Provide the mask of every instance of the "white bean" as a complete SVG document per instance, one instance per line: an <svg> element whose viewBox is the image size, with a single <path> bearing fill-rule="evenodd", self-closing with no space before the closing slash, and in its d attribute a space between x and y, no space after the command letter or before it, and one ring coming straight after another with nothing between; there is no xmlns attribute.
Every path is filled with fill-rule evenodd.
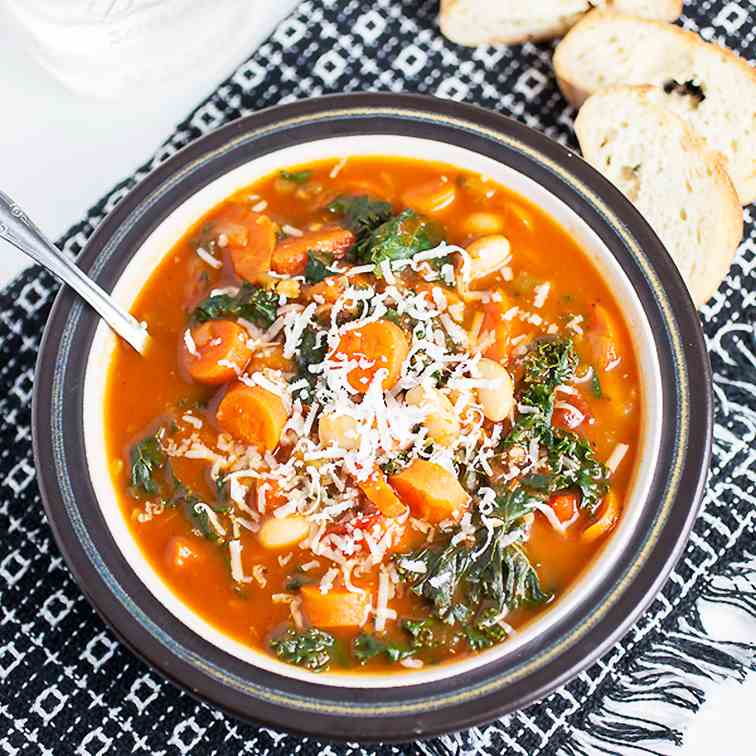
<svg viewBox="0 0 756 756"><path fill-rule="evenodd" d="M494 234L501 233L504 229L504 222L501 216L488 212L474 212L465 218L463 228L466 233L473 235Z"/></svg>
<svg viewBox="0 0 756 756"><path fill-rule="evenodd" d="M436 389L427 389L422 386L415 386L405 394L405 404L425 408L427 413L422 423L427 429L429 437L435 442L445 446L452 444L460 432L460 423L454 412L453 406L447 397Z"/></svg>
<svg viewBox="0 0 756 756"><path fill-rule="evenodd" d="M280 518L272 517L264 521L257 536L265 549L275 550L292 547L304 539L309 534L309 526L304 517L296 515Z"/></svg>
<svg viewBox="0 0 756 756"><path fill-rule="evenodd" d="M361 440L358 420L346 415L328 414L320 417L318 424L318 432L320 443L325 446L334 443L341 448L349 450L359 449Z"/></svg>
<svg viewBox="0 0 756 756"><path fill-rule="evenodd" d="M470 274L471 280L480 279L497 271L507 264L511 258L509 240L503 235L489 235L476 240L467 247L467 251L471 259L470 266Z"/></svg>
<svg viewBox="0 0 756 756"><path fill-rule="evenodd" d="M493 360L486 358L481 358L477 365L477 377L496 384L495 386L476 389L478 402L485 417L493 422L499 422L508 417L512 409L514 400L514 386L511 376L503 366Z"/></svg>

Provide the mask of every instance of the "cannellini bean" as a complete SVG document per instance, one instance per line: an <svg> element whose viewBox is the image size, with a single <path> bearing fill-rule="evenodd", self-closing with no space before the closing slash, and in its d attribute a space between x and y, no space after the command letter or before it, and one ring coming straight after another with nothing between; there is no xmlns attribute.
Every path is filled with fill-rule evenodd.
<svg viewBox="0 0 756 756"><path fill-rule="evenodd" d="M510 244L507 238L501 235L489 235L476 240L467 247L467 251L471 258L470 275L472 280L482 278L496 272L510 261Z"/></svg>
<svg viewBox="0 0 756 756"><path fill-rule="evenodd" d="M318 431L320 443L325 446L332 443L341 448L349 450L359 449L361 439L358 420L346 415L328 414L320 417L318 424Z"/></svg>
<svg viewBox="0 0 756 756"><path fill-rule="evenodd" d="M473 235L485 235L498 234L502 232L504 228L504 221L502 217L493 213L487 212L475 212L468 215L463 224L463 228L466 233Z"/></svg>
<svg viewBox="0 0 756 756"><path fill-rule="evenodd" d="M454 442L460 431L459 421L454 412L453 406L447 397L436 389L428 389L421 386L416 386L408 391L405 396L406 405L424 407L428 413L422 423L426 427L429 436L434 442L447 446Z"/></svg>
<svg viewBox="0 0 756 756"><path fill-rule="evenodd" d="M280 518L272 517L264 521L258 533L259 542L267 549L276 550L292 547L304 539L309 534L309 526L304 517L296 515Z"/></svg>
<svg viewBox="0 0 756 756"><path fill-rule="evenodd" d="M477 365L477 377L496 383L495 387L477 389L478 402L485 417L493 422L500 422L510 415L513 405L514 385L510 375L502 365L488 358L481 358Z"/></svg>

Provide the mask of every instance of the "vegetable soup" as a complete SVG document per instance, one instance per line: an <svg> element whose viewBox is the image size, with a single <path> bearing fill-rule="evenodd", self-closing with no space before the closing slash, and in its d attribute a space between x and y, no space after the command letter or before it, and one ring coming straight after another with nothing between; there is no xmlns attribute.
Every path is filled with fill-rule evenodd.
<svg viewBox="0 0 756 756"><path fill-rule="evenodd" d="M505 641L562 595L586 568L622 515L639 438L640 388L627 327L605 283L575 241L539 208L488 178L449 165L389 157L326 160L282 170L236 193L203 217L167 255L137 298L131 312L148 323L154 341L146 358L117 343L108 380L106 411L110 466L131 531L153 568L187 605L226 634L288 662L315 671L402 671L460 658Z"/></svg>

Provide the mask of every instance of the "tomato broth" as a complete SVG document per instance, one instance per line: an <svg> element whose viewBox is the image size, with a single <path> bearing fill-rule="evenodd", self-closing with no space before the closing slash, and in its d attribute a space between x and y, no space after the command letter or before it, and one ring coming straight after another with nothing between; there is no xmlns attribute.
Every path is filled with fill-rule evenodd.
<svg viewBox="0 0 756 756"><path fill-rule="evenodd" d="M628 329L608 287L574 239L535 204L486 177L440 163L389 157L323 160L278 171L237 192L200 219L168 253L137 297L131 312L149 325L153 345L145 358L117 343L109 372L105 413L110 471L133 536L154 569L183 602L222 632L287 662L315 671L402 671L474 654L505 640L556 601L587 568L622 516L639 440L640 388Z"/></svg>

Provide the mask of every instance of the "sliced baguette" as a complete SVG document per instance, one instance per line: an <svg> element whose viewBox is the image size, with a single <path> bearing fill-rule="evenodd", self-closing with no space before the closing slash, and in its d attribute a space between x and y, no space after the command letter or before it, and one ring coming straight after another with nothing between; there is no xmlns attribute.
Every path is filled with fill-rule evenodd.
<svg viewBox="0 0 756 756"><path fill-rule="evenodd" d="M681 117L657 103L653 86L615 86L599 91L586 101L576 118L575 129L584 158L606 176L632 201L657 233L677 265L696 305L701 306L711 297L728 272L742 234L742 210L732 183L719 158Z"/></svg>
<svg viewBox="0 0 756 756"><path fill-rule="evenodd" d="M559 85L569 101L578 108L590 94L603 87L615 84L651 84L657 87L660 100L685 119L707 142L709 147L722 154L742 204L748 204L756 199L756 70L730 50L705 42L697 35L672 25L632 17L610 11L593 11L577 24L557 47L553 60ZM703 99L693 90L686 90L686 81L701 87Z"/></svg>
<svg viewBox="0 0 756 756"><path fill-rule="evenodd" d="M451 40L459 44L473 46L481 44L514 44L561 36L592 8L597 6L614 8L623 12L647 18L669 21L676 19L682 11L682 0L441 0L440 25L442 33Z"/></svg>

